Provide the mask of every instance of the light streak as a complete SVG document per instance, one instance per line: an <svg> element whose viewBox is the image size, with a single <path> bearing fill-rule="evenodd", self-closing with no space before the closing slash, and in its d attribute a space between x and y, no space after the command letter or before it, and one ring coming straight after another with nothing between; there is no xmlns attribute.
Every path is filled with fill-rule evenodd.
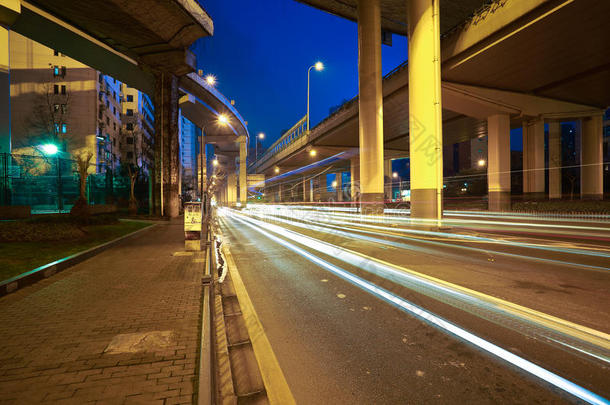
<svg viewBox="0 0 610 405"><path fill-rule="evenodd" d="M398 284L453 306L461 308L464 304L469 305L472 313L480 313L479 309L498 311L510 317L526 321L531 324L544 327L579 341L581 345L590 346L590 350L601 350L607 352L610 348L610 338L605 333L579 325L512 303L430 276L402 267L344 248L339 247L326 242L291 231L276 225L249 218L233 210L227 211L234 219L238 217L299 243L310 248ZM540 335L546 337L545 333Z"/></svg>
<svg viewBox="0 0 610 405"><path fill-rule="evenodd" d="M357 286L384 301L397 307L405 312L424 320L440 329L461 339L553 385L591 404L608 405L609 401L602 397L560 376L475 335L468 331L398 296L363 279L310 253L243 220L236 216L232 216L235 220L249 227L325 269Z"/></svg>

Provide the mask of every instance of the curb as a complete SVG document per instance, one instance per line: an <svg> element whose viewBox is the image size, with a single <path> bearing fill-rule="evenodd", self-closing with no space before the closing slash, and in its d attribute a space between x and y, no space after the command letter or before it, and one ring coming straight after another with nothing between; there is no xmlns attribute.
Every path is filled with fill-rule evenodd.
<svg viewBox="0 0 610 405"><path fill-rule="evenodd" d="M156 224L151 225L102 244L44 265L11 278L0 282L0 298L19 289L37 282L86 260L96 255L128 238L132 237L140 233L154 228Z"/></svg>

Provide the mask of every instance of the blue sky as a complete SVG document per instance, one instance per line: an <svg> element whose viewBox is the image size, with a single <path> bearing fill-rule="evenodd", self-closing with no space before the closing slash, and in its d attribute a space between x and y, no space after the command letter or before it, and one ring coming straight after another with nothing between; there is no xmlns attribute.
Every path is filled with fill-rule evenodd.
<svg viewBox="0 0 610 405"><path fill-rule="evenodd" d="M218 81L217 87L227 98L235 100L235 105L248 124L250 134L263 132L267 135L264 145L268 146L279 137L281 131L289 128L306 113L307 68L320 59L327 66L323 72L311 71L311 126L328 116L329 109L356 95L358 91L357 66L357 27L355 23L340 18L291 0L207 0L202 3L214 21L215 36L198 40L191 49L197 54L198 68L215 75ZM382 62L384 75L407 59L407 39L394 34L392 47L382 46Z"/></svg>

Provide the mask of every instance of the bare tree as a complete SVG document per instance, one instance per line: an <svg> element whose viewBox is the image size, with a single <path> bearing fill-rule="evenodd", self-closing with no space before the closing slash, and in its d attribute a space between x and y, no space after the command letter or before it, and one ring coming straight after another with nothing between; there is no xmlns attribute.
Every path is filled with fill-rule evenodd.
<svg viewBox="0 0 610 405"><path fill-rule="evenodd" d="M143 177L147 168L146 162L150 146L144 139L144 134L140 128L129 130L122 130L123 134L131 138L131 143L127 144L132 146L132 159L127 161L126 157L122 159L121 166L122 170L127 174L130 180L130 192L129 205L128 207L130 215L134 215L137 213L138 203L135 193L135 186L138 180Z"/></svg>

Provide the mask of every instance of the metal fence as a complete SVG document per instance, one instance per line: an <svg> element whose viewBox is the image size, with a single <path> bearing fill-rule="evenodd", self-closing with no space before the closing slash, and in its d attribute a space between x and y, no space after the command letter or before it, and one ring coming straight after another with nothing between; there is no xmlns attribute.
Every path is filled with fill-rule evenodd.
<svg viewBox="0 0 610 405"><path fill-rule="evenodd" d="M0 205L30 206L33 213L58 212L68 212L79 197L79 177L76 160L64 158L2 153L0 157ZM104 172L90 174L87 179L86 196L89 204L116 204L120 207L127 207L130 195L130 179L119 170L109 170ZM134 190L140 212L147 213L149 200L149 179L145 176L140 176L137 181Z"/></svg>

